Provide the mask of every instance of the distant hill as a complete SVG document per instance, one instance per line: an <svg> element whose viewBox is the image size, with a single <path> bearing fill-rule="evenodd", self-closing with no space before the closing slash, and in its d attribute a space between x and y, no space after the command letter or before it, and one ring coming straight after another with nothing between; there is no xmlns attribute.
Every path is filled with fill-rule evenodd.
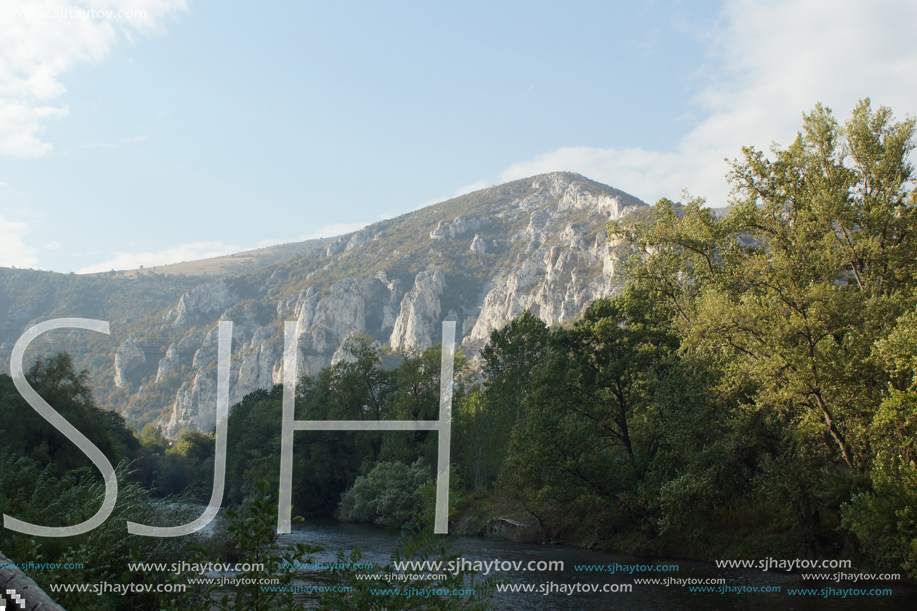
<svg viewBox="0 0 917 611"><path fill-rule="evenodd" d="M166 265L156 266L151 268L119 271L117 275L123 277L134 277L151 272L169 275L182 275L215 278L238 275L282 262L307 254L317 248L321 248L338 238L330 237L277 245L224 256Z"/></svg>
<svg viewBox="0 0 917 611"><path fill-rule="evenodd" d="M30 349L27 358L68 349L78 367L88 369L98 404L123 413L135 427L154 421L173 439L183 428L212 429L215 404L216 323L221 319L234 322L231 400L235 402L254 390L280 382L283 321L297 321L300 375L311 375L348 355L341 345L353 334L364 334L395 350L439 343L442 320L456 320L460 346L473 357L493 332L527 308L550 325L575 319L594 298L610 295L621 285L615 270L620 254L605 238L607 222L647 208L644 202L628 194L576 174L557 172L484 189L375 224L344 236L276 246L224 257L141 270L80 276L25 270L0 269L0 359L6 370L12 344L28 326L56 317L82 317L111 321L111 337L92 332L64 331L47 334Z"/></svg>

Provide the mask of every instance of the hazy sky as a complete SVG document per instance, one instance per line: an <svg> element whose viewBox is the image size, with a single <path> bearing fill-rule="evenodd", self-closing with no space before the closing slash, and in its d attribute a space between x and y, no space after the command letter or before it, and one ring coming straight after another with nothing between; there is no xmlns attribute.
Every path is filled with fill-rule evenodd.
<svg viewBox="0 0 917 611"><path fill-rule="evenodd" d="M917 4L911 0L676 1L298 2L246 3L223 0L0 0L0 265L80 272L154 266L346 231L478 188L553 170L573 170L652 202L663 196L677 199L684 188L718 206L727 204L726 159L738 156L742 145L789 144L799 128L802 116L820 100L844 120L859 97L892 107L897 117L917 114Z"/></svg>

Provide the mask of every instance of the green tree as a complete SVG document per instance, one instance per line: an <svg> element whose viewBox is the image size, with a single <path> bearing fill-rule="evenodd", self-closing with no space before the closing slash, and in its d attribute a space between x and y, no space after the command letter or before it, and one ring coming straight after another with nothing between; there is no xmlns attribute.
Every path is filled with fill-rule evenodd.
<svg viewBox="0 0 917 611"><path fill-rule="evenodd" d="M73 537L37 538L0 528L0 548L15 562L50 562L62 565L80 563L84 568L57 568L30 574L47 592L49 584L70 583L76 584L117 583L128 568L131 548L139 550L147 561L161 563L183 556L188 539L158 539L127 534L127 520L159 526L186 523L197 515L196 508L178 504L162 505L150 500L148 492L130 480L127 464L123 462L116 466L118 495L114 510L107 520L90 532ZM24 521L51 527L70 526L91 518L101 506L105 495L105 486L100 477L87 466L57 477L53 465L44 466L26 457L13 455L6 448L0 455L0 512ZM100 596L90 590L85 592L57 592L53 597L66 608L103 611L126 609L160 609L154 598L147 594L124 596Z"/></svg>
<svg viewBox="0 0 917 611"><path fill-rule="evenodd" d="M341 504L343 517L354 522L373 522L391 528L400 528L416 514L422 513L424 505L422 488L431 478L431 468L419 460L410 466L397 462L378 462L367 475L358 477L353 486L344 496Z"/></svg>
<svg viewBox="0 0 917 611"><path fill-rule="evenodd" d="M89 386L88 371L75 372L70 354L62 352L52 357L39 357L24 376L38 394L100 449L114 465L123 459L132 460L136 458L141 445L126 425L121 415L103 410L95 406ZM45 465L54 464L58 474L92 464L79 448L39 415L21 396L8 375L0 375L0 408L5 416L0 421L0 444L18 454L28 456Z"/></svg>
<svg viewBox="0 0 917 611"><path fill-rule="evenodd" d="M744 460L751 468L748 494L794 515L808 554L824 554L831 539L840 551L836 527L843 508L847 525L877 550L874 559L896 548L899 566L904 556L894 537L913 536L903 525L909 518L902 511L913 490L910 466L899 457L913 455L907 431L911 420L906 375L890 365L887 338L906 326L901 316L914 306L917 284L912 254L917 250L917 214L913 168L907 159L914 146L915 120L895 121L887 108L874 109L864 99L843 126L821 105L804 117L803 130L788 149L773 148L772 157L748 147L729 175L734 195L728 214L720 220L696 198L682 206L663 199L646 219L611 225L611 234L624 238L633 250L625 271L631 280L660 299L672 311L684 358L710 363L721 375L711 394L734 397L738 404L730 415L729 434L713 446L741 456L747 447L755 450ZM701 507L723 489L716 472L689 469L663 488L662 504L698 500ZM712 464L729 464L725 453Z"/></svg>
<svg viewBox="0 0 917 611"><path fill-rule="evenodd" d="M896 570L903 567L912 578L917 577L917 310L910 310L901 316L891 334L876 345L876 353L884 363L890 375L889 393L874 416L869 432L874 456L870 473L871 489L855 496L843 509L844 522L857 536L866 551L881 566Z"/></svg>
<svg viewBox="0 0 917 611"><path fill-rule="evenodd" d="M505 420L510 424L509 429L504 428L501 433L508 434L512 426L524 416L526 408L525 402L530 388L529 382L531 371L543 361L547 347L548 331L545 323L526 309L522 314L501 329L492 332L488 343L482 351L484 384L491 408L506 414Z"/></svg>
<svg viewBox="0 0 917 611"><path fill-rule="evenodd" d="M661 404L657 390L670 373L677 340L656 318L646 301L631 290L625 297L594 302L572 329L557 329L550 334L550 347L543 365L531 376L530 415L514 429L504 482L509 489L519 490L528 511L537 519L546 537L554 538L585 523L597 528L652 528L650 520L655 509L654 495L647 491L647 478L663 440L664 418L668 404Z"/></svg>
<svg viewBox="0 0 917 611"><path fill-rule="evenodd" d="M384 420L435 420L439 418L440 402L441 344L423 350L417 349L406 350L401 354L402 360L394 372L394 390L391 396L390 408ZM436 464L438 455L438 434L430 431L388 431L382 434L383 443L379 458L384 461L412 464L421 457L428 464ZM460 350L454 357L454 382L453 386L454 402L460 402L464 392L464 381L467 374L467 361Z"/></svg>
<svg viewBox="0 0 917 611"><path fill-rule="evenodd" d="M870 453L866 431L885 391L886 376L872 353L873 342L887 334L897 318L913 302L914 268L908 261L917 247L917 215L914 208L913 169L906 159L913 146L914 121L895 122L886 107L873 112L867 99L859 104L845 127L839 125L828 110L820 106L805 117L803 131L787 150L774 149L775 160L767 159L762 152L746 147L743 161L734 163L730 178L735 196L728 216L721 222L696 199L682 209L665 200L658 203L651 224L613 227L613 232L626 237L642 256L631 258L629 276L660 294L676 312L681 333L689 348L720 357L733 385L755 384L754 409L774 412L791 420L796 445L820 443L829 457L860 473L867 470Z"/></svg>
<svg viewBox="0 0 917 611"><path fill-rule="evenodd" d="M475 390L456 402L455 419L457 438L461 441L460 452L466 465L465 477L476 490L494 484L506 458L513 429L528 414L532 372L544 361L547 350L549 333L546 324L526 309L522 314L501 329L492 331L489 342L481 352L482 360L483 388Z"/></svg>
<svg viewBox="0 0 917 611"><path fill-rule="evenodd" d="M498 447L508 447L508 438L496 438L494 428L491 424L493 412L486 411L486 397L482 388L476 384L465 394L454 402L453 417L453 440L452 455L465 480L473 490L482 490L494 480L499 472L505 458L505 451L501 454L497 451Z"/></svg>

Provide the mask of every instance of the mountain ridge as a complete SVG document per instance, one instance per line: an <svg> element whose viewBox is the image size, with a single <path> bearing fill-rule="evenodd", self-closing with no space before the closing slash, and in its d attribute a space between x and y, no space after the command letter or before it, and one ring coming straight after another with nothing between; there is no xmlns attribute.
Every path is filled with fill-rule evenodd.
<svg viewBox="0 0 917 611"><path fill-rule="evenodd" d="M234 321L231 399L234 404L252 390L269 388L281 380L282 322L295 319L300 349L300 375L311 375L347 356L342 344L355 334L369 335L376 343L399 349L437 344L442 320L457 321L457 341L469 355L477 354L491 333L527 308L551 325L575 318L593 299L612 294L621 283L615 272L617 245L605 242L606 224L647 205L625 192L570 172L553 172L484 189L385 220L341 236L292 244L268 263L235 273L217 265L212 276L162 272L163 268L122 275L113 285L111 272L90 278L0 269L0 359L7 361L12 332L49 318L71 316L112 319L112 337L73 332L46 336L28 356L66 349L74 353L77 366L90 370L99 405L121 412L138 427L153 421L174 440L183 428L212 429L215 404L216 322L222 319ZM29 278L14 280L17 273L33 279L33 300L15 293ZM74 287L94 287L93 300Z"/></svg>

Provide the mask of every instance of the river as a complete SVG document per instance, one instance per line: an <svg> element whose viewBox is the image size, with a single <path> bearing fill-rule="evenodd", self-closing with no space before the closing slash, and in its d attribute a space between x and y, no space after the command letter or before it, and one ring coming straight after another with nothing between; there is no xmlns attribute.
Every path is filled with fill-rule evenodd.
<svg viewBox="0 0 917 611"><path fill-rule="evenodd" d="M493 602L494 608L516 611L540 610L551 611L611 610L630 611L703 611L734 609L754 611L791 610L796 611L861 610L876 611L917 609L917 588L896 584L870 582L846 583L804 581L798 574L752 569L717 569L713 564L693 561L651 559L568 547L522 544L501 540L472 537L451 537L452 551L471 561L522 562L516 566L525 567L530 560L563 561L565 570L554 572L500 572L508 583L539 584L555 584L553 593L530 592L496 593ZM282 543L305 543L323 546L326 551L313 556L316 561L333 562L338 551L359 547L365 560L383 564L388 563L399 533L366 525L343 524L329 520L311 520L295 525L293 534L282 537ZM630 592L561 594L576 584L634 584L634 578L723 579L732 592L691 592L688 587L635 584ZM665 572L604 573L576 571L576 565L616 565L677 565L678 569ZM891 588L892 595L873 596L853 595L848 590L868 591L877 588ZM791 595L787 592L799 588L818 590L819 595ZM761 587L779 588L779 591L765 593L746 590ZM826 588L849 593L833 593L826 597L822 593ZM736 592L743 585L746 591Z"/></svg>

